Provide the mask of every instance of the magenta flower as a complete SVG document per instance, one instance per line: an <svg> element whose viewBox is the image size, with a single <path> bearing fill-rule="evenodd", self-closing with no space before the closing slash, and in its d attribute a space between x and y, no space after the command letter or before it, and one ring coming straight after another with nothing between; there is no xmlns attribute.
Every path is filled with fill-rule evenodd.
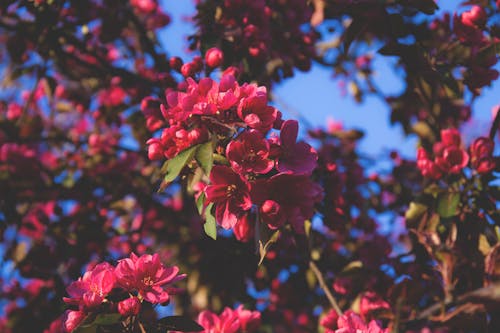
<svg viewBox="0 0 500 333"><path fill-rule="evenodd" d="M167 303L170 298L171 289L165 289L165 286L185 278L185 275L178 275L179 269L177 266L165 267L161 262L158 254L151 255L145 254L138 258L133 252L129 258L120 260L115 270L117 282L121 287L128 291L137 291L143 299L153 304L163 303Z"/></svg>
<svg viewBox="0 0 500 333"><path fill-rule="evenodd" d="M205 193L207 198L207 202L214 202L216 205L216 221L225 229L230 229L235 225L244 212L249 210L252 206L252 202L250 198L250 186L247 180L243 178L228 167L224 166L214 166L210 175L210 182L212 183L205 188Z"/></svg>
<svg viewBox="0 0 500 333"><path fill-rule="evenodd" d="M260 206L260 211L276 218L279 221L283 218L294 227L295 231L300 233L304 233L304 221L312 217L314 213L314 205L322 199L323 195L323 190L320 185L310 180L308 176L280 173L267 180L258 180L252 187L252 200ZM269 227L274 229L280 226L281 222L274 222L271 220L265 220Z"/></svg>
<svg viewBox="0 0 500 333"><path fill-rule="evenodd" d="M114 287L116 281L113 266L105 262L97 265L91 270L86 272L83 276L69 285L66 290L71 297L63 299L66 303L79 306L80 310L85 311L97 307L102 303L104 299Z"/></svg>
<svg viewBox="0 0 500 333"><path fill-rule="evenodd" d="M298 174L311 174L317 164L318 157L316 151L308 144L302 141L296 142L298 134L298 122L294 120L289 120L284 122L281 128L280 139L280 151L277 163L275 164L279 172L288 172Z"/></svg>
<svg viewBox="0 0 500 333"><path fill-rule="evenodd" d="M239 331L240 325L238 318L233 311L229 308L225 308L222 314L219 316L209 311L203 311L199 314L198 318L198 322L205 330L201 333L235 333Z"/></svg>
<svg viewBox="0 0 500 333"><path fill-rule="evenodd" d="M242 98L237 109L238 116L251 128L258 130L263 133L267 132L272 128L273 124L277 117L277 111L274 107L267 105L267 92L265 87L257 87L253 85L242 86L248 97Z"/></svg>
<svg viewBox="0 0 500 333"><path fill-rule="evenodd" d="M239 305L234 311L239 320L242 331L249 333L253 332L258 329L261 323L261 313L257 311L251 311L243 308L243 305Z"/></svg>
<svg viewBox="0 0 500 333"><path fill-rule="evenodd" d="M381 328L378 323L374 319L367 324L362 320L360 316L355 313L351 311L347 311L346 313L339 317L337 322L338 328L334 333L356 333L360 332L373 333L388 333L390 330Z"/></svg>
<svg viewBox="0 0 500 333"><path fill-rule="evenodd" d="M250 130L242 133L237 140L231 141L226 148L226 155L233 169L240 174L250 173L263 174L267 173L274 167L274 162L268 158L269 154L269 142L263 137L261 133L255 130Z"/></svg>

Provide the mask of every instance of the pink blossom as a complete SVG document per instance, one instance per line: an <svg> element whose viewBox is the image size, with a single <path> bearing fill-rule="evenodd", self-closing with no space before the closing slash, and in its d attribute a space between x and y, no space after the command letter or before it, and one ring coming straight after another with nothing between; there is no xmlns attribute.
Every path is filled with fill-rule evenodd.
<svg viewBox="0 0 500 333"><path fill-rule="evenodd" d="M69 285L66 289L71 298L64 298L64 301L69 304L78 305L81 310L86 311L95 307L101 304L110 291L114 288L116 280L115 278L114 269L110 264L105 262L97 265L91 270L86 272L83 276Z"/></svg>
<svg viewBox="0 0 500 333"><path fill-rule="evenodd" d="M374 320L370 321L368 325L362 320L360 316L355 313L351 311L346 311L343 315L339 317L337 322L338 328L335 332L336 333L388 333L390 330L381 328L378 323Z"/></svg>
<svg viewBox="0 0 500 333"><path fill-rule="evenodd" d="M288 120L283 123L280 134L280 151L277 163L275 164L279 172L289 172L297 174L309 174L313 171L317 164L317 159L318 157L316 151L308 144L302 141L296 142L298 134L298 122L294 120Z"/></svg>
<svg viewBox="0 0 500 333"><path fill-rule="evenodd" d="M207 201L216 203L216 220L223 228L228 229L232 228L237 222L244 212L249 210L252 206L252 202L250 198L250 186L247 180L243 178L228 167L224 166L214 166L210 175L210 184L205 189Z"/></svg>
<svg viewBox="0 0 500 333"><path fill-rule="evenodd" d="M235 333L239 331L240 325L238 318L233 312L230 308L226 308L220 316L219 316L209 311L203 311L199 314L198 319L198 323L205 329L202 333Z"/></svg>
<svg viewBox="0 0 500 333"><path fill-rule="evenodd" d="M261 323L261 313L257 311L251 311L243 308L243 305L239 305L234 311L239 320L241 329L244 332L251 333L258 329Z"/></svg>
<svg viewBox="0 0 500 333"><path fill-rule="evenodd" d="M153 304L163 303L167 303L170 298L169 292L175 291L172 289L165 289L165 286L185 278L185 275L178 275L179 269L177 266L165 267L161 262L158 254L151 255L145 254L138 258L133 252L129 258L120 260L115 270L117 284L128 291L137 291L143 299Z"/></svg>
<svg viewBox="0 0 500 333"><path fill-rule="evenodd" d="M277 117L277 111L274 107L267 105L267 91L265 87L258 87L255 85L244 85L242 88L246 97L242 98L237 109L238 116L251 128L258 130L263 133L267 132L272 128L273 124Z"/></svg>
<svg viewBox="0 0 500 333"><path fill-rule="evenodd" d="M274 167L274 162L268 158L269 154L269 142L263 137L261 133L255 130L250 130L242 133L237 140L234 140L229 143L226 149L226 155L233 169L240 174L251 173L264 174L269 172Z"/></svg>
<svg viewBox="0 0 500 333"><path fill-rule="evenodd" d="M474 141L470 148L471 156L471 162L472 166L478 173L482 174L491 172L496 167L496 163L493 157L494 144L493 140L486 137L480 137Z"/></svg>
<svg viewBox="0 0 500 333"><path fill-rule="evenodd" d="M322 199L323 195L323 191L320 185L310 180L308 176L302 175L297 175L280 173L266 180L258 180L252 187L252 200L257 204L262 207L267 200L271 200L277 203L280 211L277 215L282 214L285 216L285 220L292 225L297 232L304 232L304 221L312 217L314 213L314 205ZM276 212L276 208L272 208L271 212ZM276 225L271 225L271 227L276 227Z"/></svg>

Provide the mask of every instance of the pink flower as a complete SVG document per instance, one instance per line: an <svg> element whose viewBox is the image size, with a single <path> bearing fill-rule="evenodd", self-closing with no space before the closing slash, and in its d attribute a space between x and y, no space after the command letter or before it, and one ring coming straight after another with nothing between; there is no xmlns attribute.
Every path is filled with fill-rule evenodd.
<svg viewBox="0 0 500 333"><path fill-rule="evenodd" d="M361 333L359 332L368 333L387 333L390 331L387 329L382 329L376 321L372 320L368 325L362 320L360 316L355 313L351 311L346 311L343 315L339 317L337 322L338 328L334 333Z"/></svg>
<svg viewBox="0 0 500 333"><path fill-rule="evenodd" d="M131 0L131 5L138 9L140 11L144 13L152 13L156 11L157 7L157 3L153 0Z"/></svg>
<svg viewBox="0 0 500 333"><path fill-rule="evenodd" d="M289 172L297 174L311 174L317 164L317 159L318 157L316 151L308 144L302 141L296 142L298 134L298 122L294 120L288 120L283 123L280 135L280 152L276 166L279 172Z"/></svg>
<svg viewBox="0 0 500 333"><path fill-rule="evenodd" d="M390 305L385 301L377 294L374 292L366 292L361 296L360 307L360 313L363 318L367 319L371 312L379 310L384 309L390 310Z"/></svg>
<svg viewBox="0 0 500 333"><path fill-rule="evenodd" d="M63 299L66 303L80 306L80 310L86 311L100 305L104 299L114 287L116 281L113 267L105 262L97 265L91 270L86 272L82 277L70 284L67 288L67 292L72 297Z"/></svg>
<svg viewBox="0 0 500 333"><path fill-rule="evenodd" d="M151 255L145 254L138 258L133 252L129 258L120 260L115 270L115 273L118 285L128 291L132 291L136 290L143 299L153 304L163 303L167 303L170 298L169 292L174 289L164 289L165 286L185 278L185 275L178 275L179 269L177 266L165 267L160 261L158 254Z"/></svg>
<svg viewBox="0 0 500 333"><path fill-rule="evenodd" d="M483 27L486 23L487 17L486 13L482 7L477 5L474 5L469 11L465 11L461 16L461 21L466 25L473 27Z"/></svg>
<svg viewBox="0 0 500 333"><path fill-rule="evenodd" d="M253 332L257 330L261 323L261 313L257 311L251 311L243 308L243 305L239 305L234 311L239 320L242 331L249 333Z"/></svg>
<svg viewBox="0 0 500 333"><path fill-rule="evenodd" d="M486 137L480 137L474 141L470 148L471 158L471 163L473 168L477 170L478 173L482 174L491 172L495 168L496 164L494 158L493 159L494 142L490 139Z"/></svg>
<svg viewBox="0 0 500 333"><path fill-rule="evenodd" d="M254 236L255 231L254 224L253 222L249 220L248 214L246 214L238 220L234 227L233 226L233 231L235 236L239 241L246 242L250 241Z"/></svg>
<svg viewBox="0 0 500 333"><path fill-rule="evenodd" d="M324 333L333 333L337 328L337 322L339 317L336 311L332 309L325 316L321 318L320 323L320 325L326 329Z"/></svg>
<svg viewBox="0 0 500 333"><path fill-rule="evenodd" d="M273 200L267 200L262 203L259 211L260 211L262 221L267 224L270 229L277 229L283 225L286 219L284 212L279 203Z"/></svg>
<svg viewBox="0 0 500 333"><path fill-rule="evenodd" d="M220 49L213 47L215 48L212 48L208 49L205 55L205 61L208 66L214 68L219 66L223 63L224 57L223 53Z"/></svg>
<svg viewBox="0 0 500 333"><path fill-rule="evenodd" d="M134 315L138 315L140 310L141 304L138 298L136 297L131 297L126 299L119 302L118 305L118 310L121 315L125 317Z"/></svg>
<svg viewBox="0 0 500 333"><path fill-rule="evenodd" d="M438 167L447 173L457 174L467 165L469 160L469 156L466 151L460 148L454 147L448 147L444 149L442 156L438 156L435 160Z"/></svg>
<svg viewBox="0 0 500 333"><path fill-rule="evenodd" d="M64 322L63 325L66 332L71 332L77 328L83 321L85 319L86 315L84 312L80 311L74 311L68 310L65 314Z"/></svg>
<svg viewBox="0 0 500 333"><path fill-rule="evenodd" d="M251 128L258 130L263 133L267 133L272 128L273 124L277 117L277 111L274 107L267 105L267 91L265 87L258 87L254 85L244 85L242 88L246 96L240 102L237 109L238 116Z"/></svg>
<svg viewBox="0 0 500 333"><path fill-rule="evenodd" d="M263 137L261 133L255 130L250 130L242 133L238 138L238 140L234 140L229 143L226 149L226 155L233 169L240 174L251 173L264 174L269 172L274 167L274 162L268 158L269 154L269 142Z"/></svg>
<svg viewBox="0 0 500 333"><path fill-rule="evenodd" d="M214 166L210 175L210 182L212 183L205 188L207 202L214 202L216 205L216 221L225 229L230 229L235 225L244 212L249 210L252 206L252 202L250 198L250 186L247 180L243 178L228 167L224 166Z"/></svg>
<svg viewBox="0 0 500 333"><path fill-rule="evenodd" d="M449 128L451 129L447 129L441 130L441 141L445 148L446 147L460 147L461 143L461 137L460 133L457 129L453 128Z"/></svg>
<svg viewBox="0 0 500 333"><path fill-rule="evenodd" d="M280 215L283 214L285 218L294 228L298 232L304 232L304 221L312 217L314 213L314 205L322 199L323 195L323 190L320 185L310 180L308 176L302 175L297 175L280 173L266 180L258 180L252 187L252 200L261 207L261 212L265 212L273 214L281 219ZM270 227L273 228L279 227L274 223L268 220L267 224L271 223ZM263 208L265 203L272 209ZM269 199L277 203L267 202Z"/></svg>
<svg viewBox="0 0 500 333"><path fill-rule="evenodd" d="M213 313L209 311L203 311L199 314L198 319L198 323L205 329L202 333L235 333L239 331L240 325L238 318L233 312L230 308L226 308L220 316L220 317Z"/></svg>

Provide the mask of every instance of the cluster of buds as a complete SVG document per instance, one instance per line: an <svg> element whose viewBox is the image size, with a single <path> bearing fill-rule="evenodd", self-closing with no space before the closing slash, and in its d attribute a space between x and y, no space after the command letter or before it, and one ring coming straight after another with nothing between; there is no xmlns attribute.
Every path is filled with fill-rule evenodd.
<svg viewBox="0 0 500 333"><path fill-rule="evenodd" d="M242 305L240 305L234 310L230 308L226 307L220 315L215 314L207 310L201 312L198 317L198 323L205 329L200 333L253 333L259 328L261 321L261 314L257 311L252 311L244 309Z"/></svg>

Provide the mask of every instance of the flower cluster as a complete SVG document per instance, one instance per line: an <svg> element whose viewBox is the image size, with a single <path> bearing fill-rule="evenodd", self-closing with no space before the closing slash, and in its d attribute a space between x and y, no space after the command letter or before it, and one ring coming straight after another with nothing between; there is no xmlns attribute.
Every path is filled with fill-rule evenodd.
<svg viewBox="0 0 500 333"><path fill-rule="evenodd" d="M431 160L427 151L423 148L419 148L417 155L417 165L423 175L430 178L437 180L447 174L457 174L471 162L471 167L480 174L485 174L494 170L497 165L493 156L494 146L494 141L486 137L481 137L475 140L470 147L470 155L466 150L462 148L461 137L457 129L447 129L441 131L441 141L434 144L433 148L434 160Z"/></svg>
<svg viewBox="0 0 500 333"><path fill-rule="evenodd" d="M186 277L178 274L179 270L177 266L166 267L161 263L158 254L151 255L145 254L139 257L132 252L130 258L121 259L115 267L106 262L101 263L84 273L85 274L66 288L70 297L64 298L64 302L76 309L66 311L64 323L65 330L70 332L80 325L85 318L91 313L118 313L125 317L139 314L142 302L147 302L153 304L165 304L169 302L171 294L175 293L179 290L168 286Z"/></svg>
<svg viewBox="0 0 500 333"><path fill-rule="evenodd" d="M483 7L478 5L474 5L468 10L459 15L455 14L453 18L453 30L457 36L460 42L464 43L471 48L470 57L467 65L468 70L465 76L465 82L471 89L480 88L489 84L498 78L499 74L498 70L491 68L499 61L493 52L483 52L496 43L487 38L484 33L486 30L486 24L488 17L487 13Z"/></svg>
<svg viewBox="0 0 500 333"><path fill-rule="evenodd" d="M221 1L200 1L198 5L198 14L195 18L198 28L197 34L192 37L192 48L206 50L213 45L214 39L218 39L215 44L220 48L225 56L223 60L210 48L205 54L213 63L241 68L246 79L258 78L261 82L271 80L278 81L281 75L286 77L292 75L294 67L307 71L311 65L311 59L315 53L314 44L316 37L312 31L306 32L303 26L311 21L312 11L305 1L295 0L251 0Z"/></svg>
<svg viewBox="0 0 500 333"><path fill-rule="evenodd" d="M249 333L256 332L260 325L261 321L261 314L257 311L252 311L244 309L242 305L240 305L234 310L230 308L226 307L220 315L217 315L207 310L200 313L198 317L198 322L205 330L201 333Z"/></svg>
<svg viewBox="0 0 500 333"><path fill-rule="evenodd" d="M277 229L287 221L299 232L303 232L303 221L314 214L314 206L322 197L322 188L309 178L317 163L317 152L308 144L298 140L298 123L292 120L282 121L280 111L268 104L266 88L251 84L239 85L231 74L224 74L219 84L208 77L197 82L189 77L183 85L184 91L168 90L166 94L166 104L160 104L161 116L149 107L154 104L150 98L143 103L147 124L169 124L169 127L162 129L160 138L149 139L149 157L154 160L171 159L190 147L211 140L216 141L213 154L222 154L228 163L214 166L209 175L210 182L203 190L207 205L214 202L216 222L226 229L230 229L241 223L236 234L239 239L248 239L250 231L247 218L253 207L255 214L271 229ZM280 134L266 138L266 134L273 128L280 130Z"/></svg>
<svg viewBox="0 0 500 333"><path fill-rule="evenodd" d="M368 324L357 314L350 310L339 316L332 310L321 320L321 324L325 329L325 333L356 333L360 332L379 333L388 333L390 329L383 329L377 321L371 320Z"/></svg>
<svg viewBox="0 0 500 333"><path fill-rule="evenodd" d="M418 149L417 156L417 165L424 176L437 180L441 178L445 174L458 174L469 163L469 155L461 146L461 137L459 131L455 129L447 129L441 131L441 140L433 145L434 160L431 160L427 151L422 147Z"/></svg>

